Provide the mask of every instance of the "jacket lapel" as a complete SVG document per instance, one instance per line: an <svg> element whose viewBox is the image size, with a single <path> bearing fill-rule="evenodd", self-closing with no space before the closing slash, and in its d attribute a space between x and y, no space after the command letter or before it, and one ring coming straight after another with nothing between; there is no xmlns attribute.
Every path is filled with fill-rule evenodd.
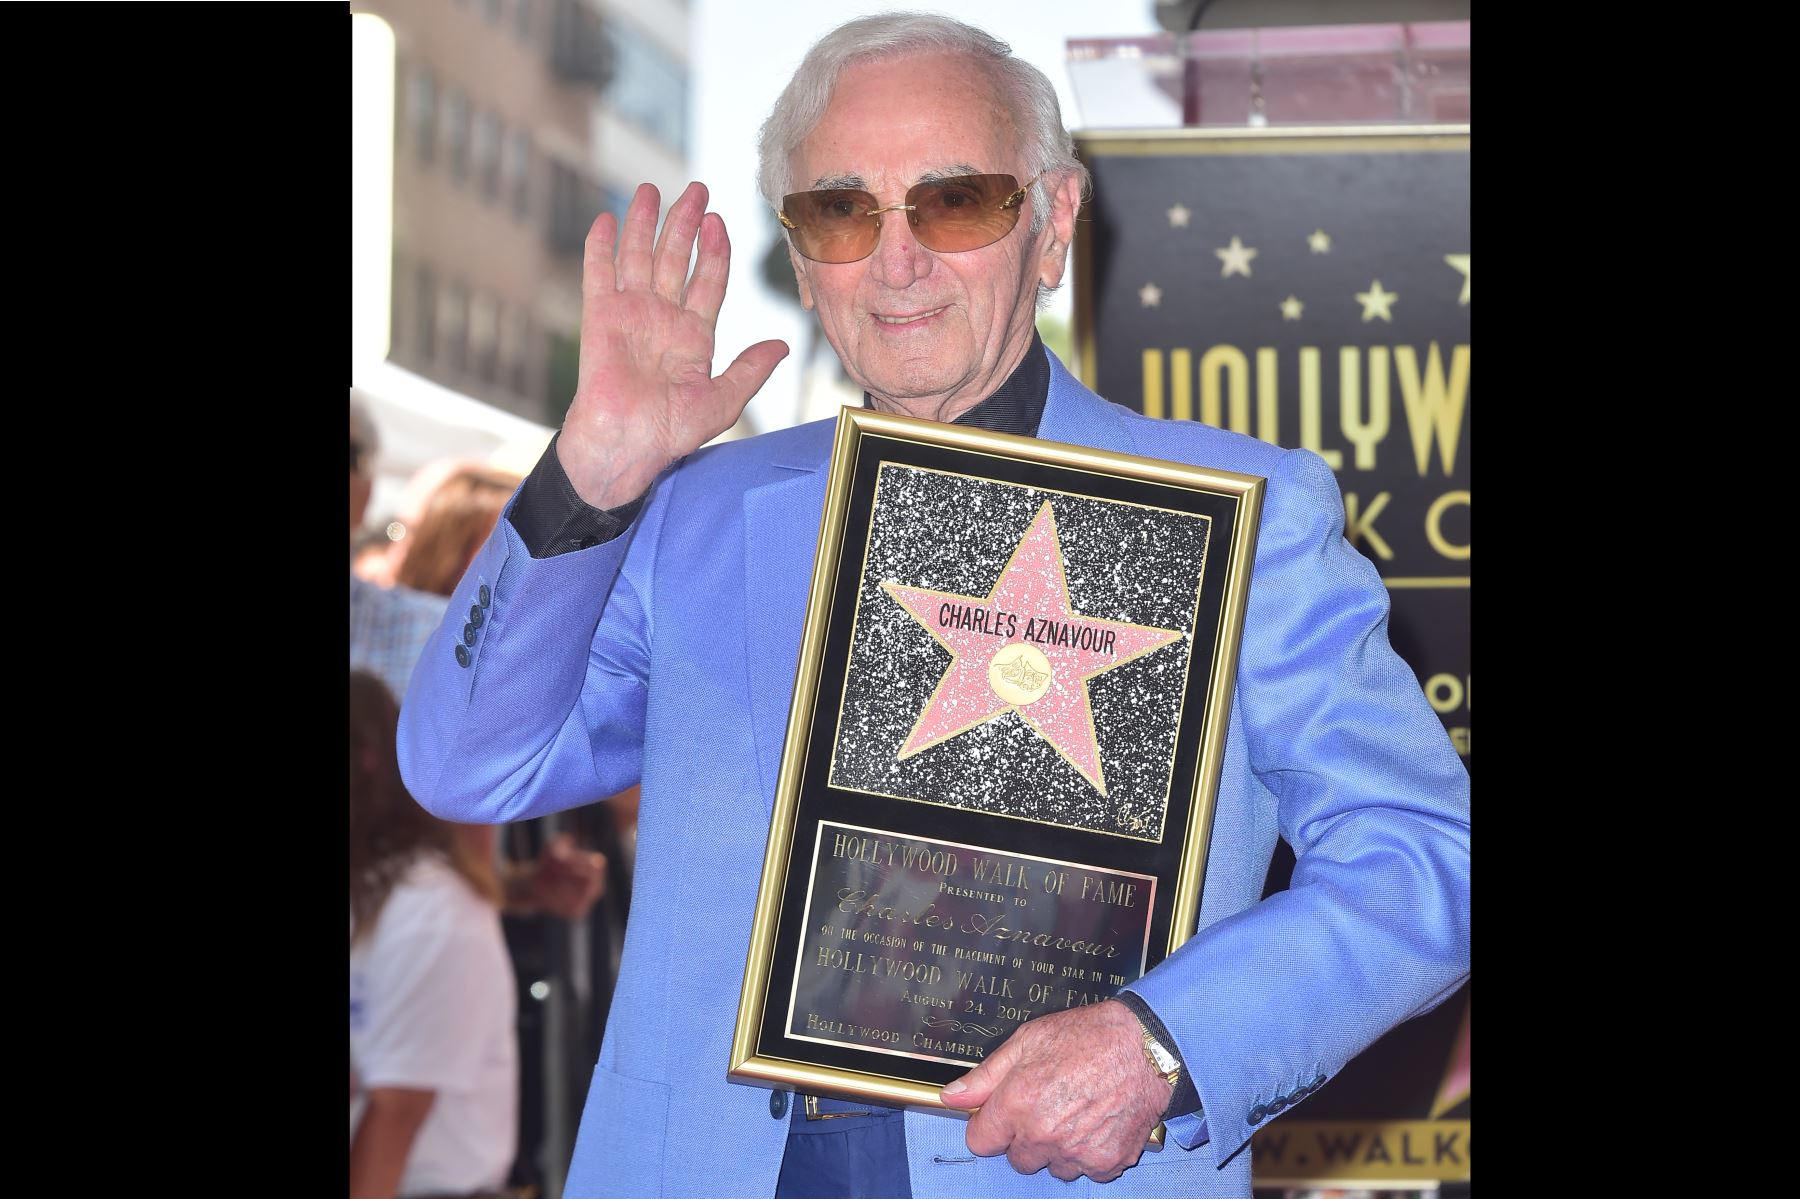
<svg viewBox="0 0 1800 1199"><path fill-rule="evenodd" d="M772 804L786 732L825 491L832 427L829 423L816 457L808 451L772 462L776 473L787 477L747 490L744 497L745 573L745 623L748 658L750 713L765 804Z"/></svg>
<svg viewBox="0 0 1800 1199"><path fill-rule="evenodd" d="M1037 435L1039 439L1135 454L1138 450L1119 409L1094 394L1071 375L1054 354L1046 351L1051 369L1050 386Z"/></svg>

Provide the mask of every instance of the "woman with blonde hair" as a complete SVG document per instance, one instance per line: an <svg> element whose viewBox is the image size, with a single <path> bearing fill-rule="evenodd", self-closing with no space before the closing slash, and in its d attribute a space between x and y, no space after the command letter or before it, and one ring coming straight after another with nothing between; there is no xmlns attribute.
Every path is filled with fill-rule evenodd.
<svg viewBox="0 0 1800 1199"><path fill-rule="evenodd" d="M522 481L516 476L486 468L466 467L455 471L433 490L419 519L410 526L402 543L403 553L395 572L395 581L407 587L448 597L496 525L506 503Z"/></svg>
<svg viewBox="0 0 1800 1199"><path fill-rule="evenodd" d="M370 673L350 672L350 1046L352 1077L350 1179L351 1199L392 1199L397 1196L499 1194L514 1156L517 1137L518 1072L515 981L499 918L493 827L445 823L421 809L404 788L394 754L398 707L384 683Z"/></svg>

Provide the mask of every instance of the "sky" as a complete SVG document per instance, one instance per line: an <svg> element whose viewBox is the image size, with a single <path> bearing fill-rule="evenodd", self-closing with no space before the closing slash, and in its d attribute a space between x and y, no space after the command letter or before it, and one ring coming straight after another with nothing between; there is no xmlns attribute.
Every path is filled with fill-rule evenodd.
<svg viewBox="0 0 1800 1199"><path fill-rule="evenodd" d="M709 188L711 209L722 215L733 242L731 280L716 331L715 374L748 345L771 337L785 340L793 350L747 409L748 421L760 432L836 414L831 406L804 407L800 361L813 320L791 297L777 296L762 284L760 262L778 228L756 188L756 140L762 122L810 45L830 29L855 17L893 10L896 4L853 0L831 3L752 4L739 0L691 0L690 117L691 170ZM1065 63L1067 39L1158 34L1150 0L961 0L953 15L1009 43L1015 54L1040 67L1056 86L1066 126L1078 132L1084 125ZM1072 306L1070 286L1066 280L1049 312L1067 319Z"/></svg>

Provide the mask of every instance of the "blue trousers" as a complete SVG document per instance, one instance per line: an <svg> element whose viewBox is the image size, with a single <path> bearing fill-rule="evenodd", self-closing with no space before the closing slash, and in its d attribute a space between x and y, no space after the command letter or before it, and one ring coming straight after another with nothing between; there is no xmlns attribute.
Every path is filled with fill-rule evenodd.
<svg viewBox="0 0 1800 1199"><path fill-rule="evenodd" d="M905 1145L903 1110L866 1103L794 1095L789 1130L775 1199L911 1199L910 1177ZM868 1113L823 1119L808 1119L808 1106L819 1115L854 1112Z"/></svg>

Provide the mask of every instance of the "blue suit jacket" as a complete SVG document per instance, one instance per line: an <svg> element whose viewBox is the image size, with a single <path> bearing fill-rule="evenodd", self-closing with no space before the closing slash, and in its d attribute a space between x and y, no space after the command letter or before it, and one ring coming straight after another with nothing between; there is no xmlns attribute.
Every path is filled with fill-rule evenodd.
<svg viewBox="0 0 1800 1199"><path fill-rule="evenodd" d="M632 912L616 992L569 1174L568 1196L772 1196L788 1123L770 1116L769 1091L724 1080L792 687L834 427L829 420L700 451L662 476L629 533L590 549L534 561L504 518L464 579L412 679L400 726L400 760L411 793L438 816L467 823L516 821L596 800L643 782ZM1331 472L1318 457L1193 423L1153 421L1093 396L1053 358L1040 438L1265 475L1268 481L1197 935L1133 986L1168 1025L1197 1087L1205 1115L1170 1121L1171 1144L1098 1193L1109 1196L1250 1195L1248 1137L1396 1023L1439 1003L1468 976L1469 778L1413 675L1387 643L1388 596L1372 565L1342 539L1343 504ZM1082 1194L1093 1184L1015 1174L1004 1158L972 1159L959 1118L909 1111L905 1131L915 1196ZM1278 836L1298 854L1290 889L1258 902ZM466 669L453 657L469 609L486 586L492 599Z"/></svg>

